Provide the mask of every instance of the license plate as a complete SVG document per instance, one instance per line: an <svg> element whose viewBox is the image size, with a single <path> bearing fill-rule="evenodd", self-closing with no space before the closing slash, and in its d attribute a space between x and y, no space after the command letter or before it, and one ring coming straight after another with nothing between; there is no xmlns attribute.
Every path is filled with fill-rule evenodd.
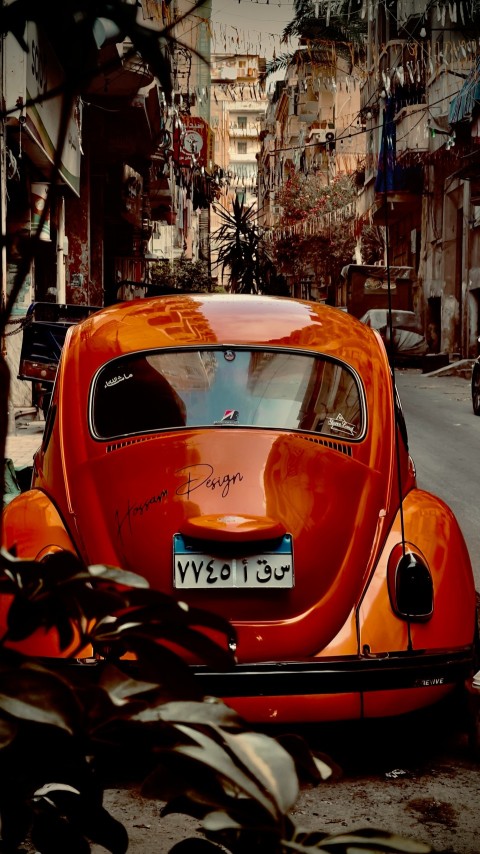
<svg viewBox="0 0 480 854"><path fill-rule="evenodd" d="M233 557L208 554L196 545L192 546L184 540L183 535L175 534L173 544L174 586L178 589L227 589L231 588L250 589L288 589L294 586L292 542L291 535L285 535L279 545L264 552Z"/></svg>

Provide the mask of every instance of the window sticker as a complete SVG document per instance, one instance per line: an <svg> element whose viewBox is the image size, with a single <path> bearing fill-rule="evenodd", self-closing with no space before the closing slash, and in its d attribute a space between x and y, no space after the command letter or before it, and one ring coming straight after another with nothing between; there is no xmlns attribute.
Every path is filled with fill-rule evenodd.
<svg viewBox="0 0 480 854"><path fill-rule="evenodd" d="M353 437L356 433L357 429L355 425L346 421L345 417L339 412L336 416L327 418L327 422L330 429L333 433L339 433L348 435Z"/></svg>
<svg viewBox="0 0 480 854"><path fill-rule="evenodd" d="M227 409L224 414L221 420L221 423L230 422L238 423L239 414L238 410L232 409Z"/></svg>
<svg viewBox="0 0 480 854"><path fill-rule="evenodd" d="M118 384L133 377L133 373L128 374L124 373L123 375L118 375L110 379L105 382L105 388L113 386Z"/></svg>

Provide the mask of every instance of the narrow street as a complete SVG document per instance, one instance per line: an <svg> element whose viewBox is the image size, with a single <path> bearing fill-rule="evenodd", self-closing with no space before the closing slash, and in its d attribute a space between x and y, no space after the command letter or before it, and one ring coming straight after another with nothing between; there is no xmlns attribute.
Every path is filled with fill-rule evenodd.
<svg viewBox="0 0 480 854"><path fill-rule="evenodd" d="M480 590L480 531L478 485L480 481L480 419L473 414L471 398L469 377L441 374L424 375L418 370L396 370L396 380L407 425L410 450L416 466L418 485L440 496L456 514L462 528L469 550L475 575L477 590Z"/></svg>

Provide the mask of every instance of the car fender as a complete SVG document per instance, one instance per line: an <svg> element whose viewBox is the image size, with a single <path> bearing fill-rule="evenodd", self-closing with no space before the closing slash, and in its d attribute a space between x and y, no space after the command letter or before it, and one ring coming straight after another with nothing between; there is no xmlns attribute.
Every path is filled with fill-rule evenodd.
<svg viewBox="0 0 480 854"><path fill-rule="evenodd" d="M20 559L36 561L40 562L53 553L60 551L66 551L78 555L59 512L47 494L40 489L32 489L16 497L4 510L2 517L2 546ZM8 642L8 646L26 655L50 658L68 658L74 654L76 659L91 659L93 651L90 645L78 651L78 633L74 631L74 637L70 646L65 649L61 649L57 630L53 628L49 630L39 628L23 641ZM0 631L5 635L8 625L8 613L12 600L12 595L0 595Z"/></svg>
<svg viewBox="0 0 480 854"><path fill-rule="evenodd" d="M31 489L17 496L4 510L2 516L2 541L4 548L12 552L20 559L41 560L54 551L64 550L77 554L76 549L58 510L49 497L44 491L37 489Z"/></svg>
<svg viewBox="0 0 480 854"><path fill-rule="evenodd" d="M476 598L471 562L463 535L453 512L441 499L423 490L414 488L403 501L403 533L405 541L425 558L432 577L434 601L432 617L423 621L412 621L409 628L407 621L398 617L393 610L388 588L388 562L393 551L402 541L402 520L398 512L390 529L375 569L368 582L358 610L360 649L376 654L394 650L406 650L410 644L413 649L452 649L470 646L473 641L475 624Z"/></svg>

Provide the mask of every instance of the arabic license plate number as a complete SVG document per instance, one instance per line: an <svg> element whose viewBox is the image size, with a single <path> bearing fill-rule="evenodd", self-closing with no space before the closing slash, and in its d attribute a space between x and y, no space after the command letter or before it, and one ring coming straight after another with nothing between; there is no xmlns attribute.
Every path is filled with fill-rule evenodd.
<svg viewBox="0 0 480 854"><path fill-rule="evenodd" d="M186 544L181 535L175 535L173 552L174 570L174 585L176 589L227 589L231 588L242 589L288 589L293 587L293 558L291 537L286 535L278 548L263 553L238 557L215 557Z"/></svg>

